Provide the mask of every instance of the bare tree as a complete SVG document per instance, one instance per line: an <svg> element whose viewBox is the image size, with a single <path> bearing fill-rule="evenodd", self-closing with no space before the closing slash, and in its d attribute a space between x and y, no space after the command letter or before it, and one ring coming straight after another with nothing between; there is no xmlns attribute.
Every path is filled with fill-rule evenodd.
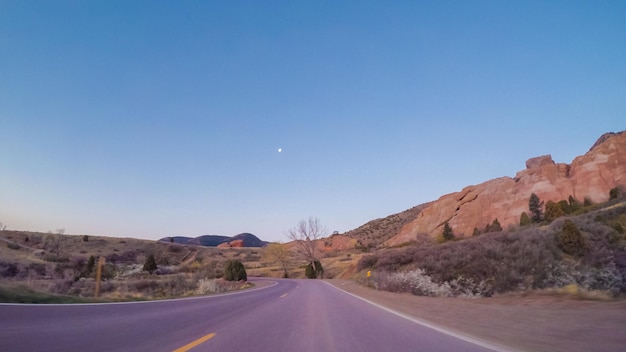
<svg viewBox="0 0 626 352"><path fill-rule="evenodd" d="M263 255L266 261L270 263L278 263L284 271L283 277L288 278L288 266L291 254L286 245L282 243L270 243L265 247L263 251Z"/></svg>
<svg viewBox="0 0 626 352"><path fill-rule="evenodd" d="M327 230L320 222L318 218L309 217L308 221L303 220L295 227L289 230L287 236L290 240L294 241L296 248L296 253L301 259L305 260L313 266L315 266L315 261L319 260L317 253L316 241L326 236L327 234Z"/></svg>

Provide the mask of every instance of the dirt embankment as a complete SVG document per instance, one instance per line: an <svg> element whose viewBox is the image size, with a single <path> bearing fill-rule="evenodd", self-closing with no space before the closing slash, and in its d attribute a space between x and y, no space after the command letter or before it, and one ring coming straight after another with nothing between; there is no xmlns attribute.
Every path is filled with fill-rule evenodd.
<svg viewBox="0 0 626 352"><path fill-rule="evenodd" d="M626 300L610 301L593 301L542 295L533 295L527 296L515 295L476 299L444 298L425 297L380 291L361 286L349 280L327 280L332 284L339 288L394 310L467 335L517 349L531 351L623 351L626 346Z"/></svg>

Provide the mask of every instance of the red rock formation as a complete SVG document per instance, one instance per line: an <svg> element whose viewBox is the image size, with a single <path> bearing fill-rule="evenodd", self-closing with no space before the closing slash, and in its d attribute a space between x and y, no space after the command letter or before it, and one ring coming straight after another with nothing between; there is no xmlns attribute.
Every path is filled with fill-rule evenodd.
<svg viewBox="0 0 626 352"><path fill-rule="evenodd" d="M517 173L514 178L503 177L488 181L478 185L465 187L461 192L445 195L420 212L416 218L404 226L398 235L384 243L389 246L398 245L413 240L418 233L425 233L431 236L438 236L442 231L444 222L448 221L457 236L471 236L474 228L482 229L497 218L504 228L513 224L518 226L521 213L528 212L528 201L532 193L537 194L542 201L551 201L567 200L570 195L582 202L586 197L595 202L602 202L608 200L610 188L619 187L626 187L626 131L619 133L604 134L585 155L575 158L571 164L556 164L549 155L529 159L526 163L527 169Z"/></svg>
<svg viewBox="0 0 626 352"><path fill-rule="evenodd" d="M244 243L243 240L239 239L238 240L234 240L229 242L225 242L218 245L217 248L240 248L244 247Z"/></svg>

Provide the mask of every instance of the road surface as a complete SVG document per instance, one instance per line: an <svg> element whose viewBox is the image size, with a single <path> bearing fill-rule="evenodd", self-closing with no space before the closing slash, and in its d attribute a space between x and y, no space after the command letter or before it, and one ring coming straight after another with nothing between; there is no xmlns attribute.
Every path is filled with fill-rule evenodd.
<svg viewBox="0 0 626 352"><path fill-rule="evenodd" d="M272 280L272 286L230 294L189 299L132 303L64 305L0 305L0 351L237 351L491 351L490 346L477 344L424 326L367 303L320 280Z"/></svg>

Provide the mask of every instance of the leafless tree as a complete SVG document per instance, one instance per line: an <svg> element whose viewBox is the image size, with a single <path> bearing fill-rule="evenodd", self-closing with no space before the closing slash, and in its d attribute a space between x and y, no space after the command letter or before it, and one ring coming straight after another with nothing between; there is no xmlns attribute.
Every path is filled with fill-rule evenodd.
<svg viewBox="0 0 626 352"><path fill-rule="evenodd" d="M303 220L296 226L288 231L287 236L290 240L294 241L296 249L296 253L301 259L305 260L312 265L315 265L314 262L319 259L317 254L316 241L326 236L327 234L327 229L320 223L319 218L309 217L308 221Z"/></svg>
<svg viewBox="0 0 626 352"><path fill-rule="evenodd" d="M283 277L288 277L288 267L289 261L291 257L291 254L285 243L270 243L265 247L263 251L263 255L266 261L270 263L278 263L284 271Z"/></svg>

